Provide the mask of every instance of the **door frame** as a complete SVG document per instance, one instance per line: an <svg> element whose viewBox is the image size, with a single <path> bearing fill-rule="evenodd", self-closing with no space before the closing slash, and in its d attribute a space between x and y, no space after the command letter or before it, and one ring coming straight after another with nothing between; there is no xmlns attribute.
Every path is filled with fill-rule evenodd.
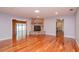
<svg viewBox="0 0 79 59"><path fill-rule="evenodd" d="M15 43L16 41L16 23L22 23L27 25L27 22L25 21L20 20L12 19L12 42ZM26 29L27 31L27 27L26 25ZM26 34L27 36L27 33Z"/></svg>
<svg viewBox="0 0 79 59"><path fill-rule="evenodd" d="M64 19L57 19L56 22L56 41L62 44L65 44L63 43L64 41ZM58 23L61 23L60 29ZM58 30L58 28L59 28L59 29Z"/></svg>

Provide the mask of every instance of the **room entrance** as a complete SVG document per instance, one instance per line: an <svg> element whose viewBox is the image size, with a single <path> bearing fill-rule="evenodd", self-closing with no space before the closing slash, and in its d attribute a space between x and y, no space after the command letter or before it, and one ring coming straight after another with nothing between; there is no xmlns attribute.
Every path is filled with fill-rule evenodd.
<svg viewBox="0 0 79 59"><path fill-rule="evenodd" d="M20 40L26 38L27 31L26 28L26 21L22 21L14 19L12 21L13 26L12 24L12 28L13 32L12 31L13 36L12 34L13 43L15 43L15 42Z"/></svg>
<svg viewBox="0 0 79 59"><path fill-rule="evenodd" d="M63 43L64 41L63 42L64 38L64 19L57 19L56 24L56 37L58 42Z"/></svg>

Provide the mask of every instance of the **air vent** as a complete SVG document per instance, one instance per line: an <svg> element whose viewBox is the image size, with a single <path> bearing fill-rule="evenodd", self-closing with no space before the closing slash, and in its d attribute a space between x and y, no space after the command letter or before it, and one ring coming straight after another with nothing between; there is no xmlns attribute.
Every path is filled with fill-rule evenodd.
<svg viewBox="0 0 79 59"><path fill-rule="evenodd" d="M69 11L73 11L75 9L69 9Z"/></svg>

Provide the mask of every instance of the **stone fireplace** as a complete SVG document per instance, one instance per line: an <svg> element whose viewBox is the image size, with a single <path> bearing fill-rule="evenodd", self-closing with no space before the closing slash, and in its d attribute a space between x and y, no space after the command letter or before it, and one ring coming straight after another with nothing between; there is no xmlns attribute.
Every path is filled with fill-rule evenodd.
<svg viewBox="0 0 79 59"><path fill-rule="evenodd" d="M31 28L30 35L41 35L45 34L44 29L44 19L42 18L32 18L31 24Z"/></svg>

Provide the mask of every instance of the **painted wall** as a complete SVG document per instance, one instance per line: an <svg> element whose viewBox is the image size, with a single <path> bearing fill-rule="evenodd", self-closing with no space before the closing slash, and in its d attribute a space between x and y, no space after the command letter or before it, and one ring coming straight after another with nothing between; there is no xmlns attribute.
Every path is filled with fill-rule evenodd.
<svg viewBox="0 0 79 59"><path fill-rule="evenodd" d="M73 15L69 15L71 16L62 16L62 17L64 20L64 36L66 37L75 38L75 16ZM53 18L45 18L44 27L45 25L44 29L46 32L46 34L51 35L56 35L56 17L51 17Z"/></svg>
<svg viewBox="0 0 79 59"><path fill-rule="evenodd" d="M78 7L75 17L76 15L76 37L78 45L79 45L79 9Z"/></svg>
<svg viewBox="0 0 79 59"><path fill-rule="evenodd" d="M31 20L33 19L28 18L27 21L27 34L28 36L31 30Z"/></svg>
<svg viewBox="0 0 79 59"><path fill-rule="evenodd" d="M27 34L28 36L31 29L31 19L24 19L24 18L13 15L8 14L0 13L0 40L7 39L13 38L12 37L12 19L15 18L19 20L27 20ZM74 21L75 19L74 15L70 15L72 16L62 16L63 19L64 17L64 31L65 37L68 37L75 38L75 33L74 35L75 31L75 25ZM51 35L56 35L56 17L51 17L53 18L45 18L44 27L44 31L46 31L46 34Z"/></svg>
<svg viewBox="0 0 79 59"><path fill-rule="evenodd" d="M20 20L26 20L24 18L13 15L8 14L0 13L0 40L11 39L12 37L12 19L14 18Z"/></svg>
<svg viewBox="0 0 79 59"><path fill-rule="evenodd" d="M50 18L45 18L44 23L44 31L45 31L47 35L56 35L56 18L54 17Z"/></svg>

